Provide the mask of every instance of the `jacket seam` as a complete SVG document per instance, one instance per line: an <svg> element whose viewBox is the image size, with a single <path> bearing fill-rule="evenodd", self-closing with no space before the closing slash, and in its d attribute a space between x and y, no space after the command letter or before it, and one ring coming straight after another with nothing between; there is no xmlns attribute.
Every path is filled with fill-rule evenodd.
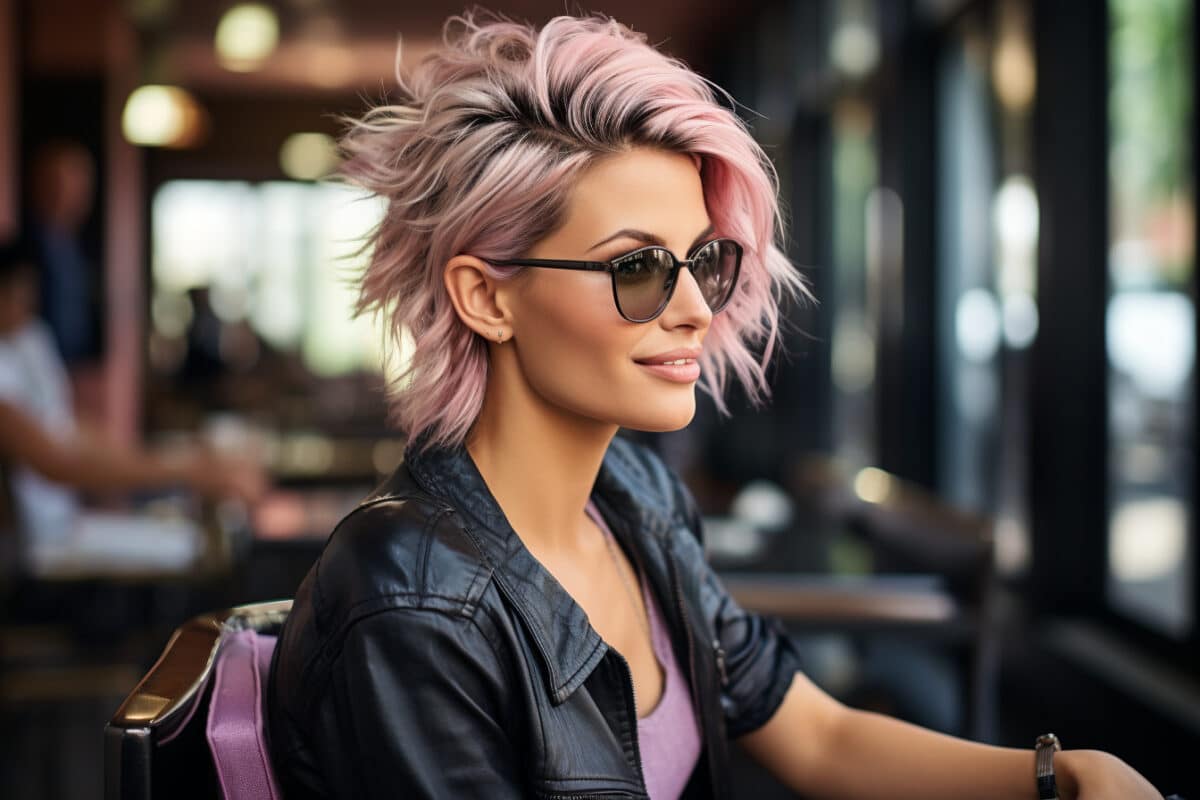
<svg viewBox="0 0 1200 800"><path fill-rule="evenodd" d="M312 717L312 712L328 694L329 683L332 678L334 666L344 653L344 641L351 628L359 623L378 615L393 612L414 611L437 615L453 620L464 620L472 625L488 643L493 656L503 672L508 673L491 639L478 623L474 616L465 617L459 613L453 613L443 609L410 605L393 605L382 607L360 616L342 627L337 637L338 645L333 653L328 657L324 668L319 676L309 676L313 683L311 701L306 710L306 717ZM510 716L508 708L504 708L505 717Z"/></svg>
<svg viewBox="0 0 1200 800"><path fill-rule="evenodd" d="M424 499L415 493L411 495L390 495L361 502L339 519L326 541L326 546L337 535L347 521L362 511L389 501L407 499ZM314 578L312 585L314 607L317 612L314 621L318 631L323 627L320 620L324 615L325 606L321 586L321 569L323 558L318 558L314 564ZM434 518L440 515L435 514Z"/></svg>
<svg viewBox="0 0 1200 800"><path fill-rule="evenodd" d="M318 558L314 568L318 571L313 582L314 606L314 627L323 639L321 646L314 652L310 660L301 668L302 681L324 664L331 663L334 656L330 656L329 649L336 646L340 651L340 644L348 627L356 621L355 613L365 605L386 601L401 597L411 597L432 598L465 603L463 597L435 594L419 591L381 593L377 592L349 606L335 625L327 626L322 621L328 612L320 598L321 584L319 569L322 559ZM340 520L330 537L336 534L350 517L364 509L387 501L379 500L360 505ZM422 530L423 538L427 538L434 523L449 512L443 508L425 520ZM328 634L321 635L322 629L329 630Z"/></svg>
<svg viewBox="0 0 1200 800"><path fill-rule="evenodd" d="M474 612L470 616L465 616L487 642L491 648L493 657L502 672L506 686L516 686L516 677L512 672L508 661L500 655L501 646L498 640L499 630L495 630L495 637L482 627ZM511 722L514 717L511 706L512 702L510 695L506 695L502 711L504 718L503 722L506 730L512 730ZM492 626L497 627L495 619L489 621ZM490 615L489 609L483 609L482 613Z"/></svg>

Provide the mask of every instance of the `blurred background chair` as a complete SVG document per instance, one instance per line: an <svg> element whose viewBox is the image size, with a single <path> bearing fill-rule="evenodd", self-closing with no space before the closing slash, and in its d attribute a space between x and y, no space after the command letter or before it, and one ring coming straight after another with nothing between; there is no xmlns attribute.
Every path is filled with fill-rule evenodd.
<svg viewBox="0 0 1200 800"><path fill-rule="evenodd" d="M224 647L237 632L252 631L264 636L275 636L291 608L291 600L241 606L195 617L177 629L153 667L130 693L104 729L105 800L148 800L152 798L222 798L217 771L205 736L213 694L213 676Z"/></svg>
<svg viewBox="0 0 1200 800"><path fill-rule="evenodd" d="M876 468L852 471L832 458L805 456L795 462L787 488L761 483L732 499L730 516L705 517L706 544L727 585L744 607L779 616L792 634L802 638L812 676L848 703L873 707L949 733L990 742L994 737L991 697L995 682L996 655L994 550L991 519L953 509L923 488Z"/></svg>

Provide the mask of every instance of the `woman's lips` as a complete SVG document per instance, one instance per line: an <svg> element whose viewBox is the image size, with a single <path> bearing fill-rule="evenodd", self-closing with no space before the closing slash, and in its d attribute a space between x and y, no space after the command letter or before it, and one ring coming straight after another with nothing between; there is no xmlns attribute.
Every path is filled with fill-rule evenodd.
<svg viewBox="0 0 1200 800"><path fill-rule="evenodd" d="M658 376L675 382L686 383L696 381L700 374L700 364L695 361L690 361L684 364L647 364L639 362L635 363Z"/></svg>

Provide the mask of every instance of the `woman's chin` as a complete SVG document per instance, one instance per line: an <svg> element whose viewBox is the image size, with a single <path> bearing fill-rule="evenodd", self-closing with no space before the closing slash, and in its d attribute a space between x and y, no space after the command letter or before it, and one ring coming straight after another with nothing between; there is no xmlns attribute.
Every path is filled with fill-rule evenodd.
<svg viewBox="0 0 1200 800"><path fill-rule="evenodd" d="M667 432L679 430L687 427L695 416L695 404L694 397L686 403L662 403L655 409L656 413L652 415L640 414L634 419L621 423L621 427L647 432Z"/></svg>

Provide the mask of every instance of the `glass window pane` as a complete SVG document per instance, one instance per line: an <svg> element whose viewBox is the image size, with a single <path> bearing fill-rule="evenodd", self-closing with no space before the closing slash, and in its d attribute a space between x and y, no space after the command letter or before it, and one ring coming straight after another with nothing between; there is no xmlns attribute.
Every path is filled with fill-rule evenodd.
<svg viewBox="0 0 1200 800"><path fill-rule="evenodd" d="M183 341L201 313L194 305L200 298L209 305L217 326L247 326L265 347L299 355L304 366L318 377L381 369L379 327L368 317L353 319L356 277L362 272L368 254L354 254L384 211L382 202L344 185L279 181L258 184L230 181L177 180L166 183L155 194L152 210L152 267L153 283L151 363L168 373L178 366L178 357L157 359L156 355L175 353L170 343Z"/></svg>
<svg viewBox="0 0 1200 800"><path fill-rule="evenodd" d="M1195 544L1188 513L1192 503L1192 439L1195 326L1192 287L1194 263L1194 200L1188 120L1193 89L1189 45L1191 4L1185 0L1110 0L1109 174L1111 239L1108 262L1112 289L1106 319L1109 372L1109 514L1107 596L1113 607L1165 632L1182 635L1193 625L1189 550Z"/></svg>

